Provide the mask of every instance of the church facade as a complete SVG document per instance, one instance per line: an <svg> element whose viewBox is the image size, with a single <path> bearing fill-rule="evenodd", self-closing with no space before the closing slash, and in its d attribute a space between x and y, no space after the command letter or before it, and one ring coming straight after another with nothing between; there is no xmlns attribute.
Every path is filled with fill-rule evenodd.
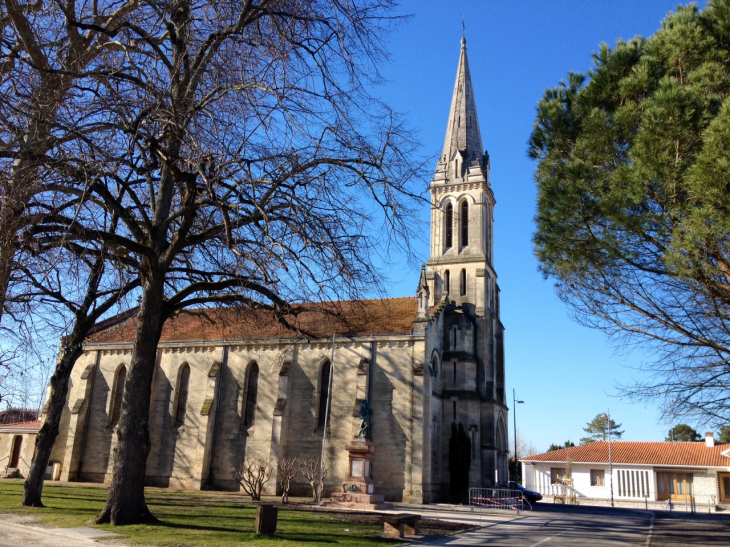
<svg viewBox="0 0 730 547"><path fill-rule="evenodd" d="M471 442L470 486L485 487L508 482L507 409L505 395L504 333L499 310L499 289L493 263L493 212L495 201L489 178L489 156L483 150L465 43L463 39L443 149L431 185L431 244L429 261L422 268L415 297L323 304L300 316L310 330L322 335L314 341L298 338L261 313L221 309L185 313L169 320L164 328L153 383L150 416L152 447L147 464L148 484L190 489L239 489L230 472L242 458L319 458L324 432L327 396L332 395L325 456L331 467L325 481L325 495L340 489L349 472L346 446L359 431L359 405L367 398L373 410L370 435L374 449L371 473L376 492L390 500L421 503L448 499L450 491L449 446L452 424L462 424ZM51 459L63 480L110 482L115 433L127 369L131 356L135 317L127 313L95 334L87 343L73 373L68 403ZM300 476L292 485L292 495L312 493ZM266 490L272 494L277 485L273 476ZM337 315L322 312L335 308Z"/></svg>

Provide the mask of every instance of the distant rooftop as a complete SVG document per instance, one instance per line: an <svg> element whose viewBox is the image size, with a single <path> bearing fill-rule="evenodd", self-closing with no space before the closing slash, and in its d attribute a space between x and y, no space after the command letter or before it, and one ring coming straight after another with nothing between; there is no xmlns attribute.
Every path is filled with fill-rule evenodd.
<svg viewBox="0 0 730 547"><path fill-rule="evenodd" d="M42 422L38 420L34 420L36 421L31 421L15 423L11 424L1 424L0 429L40 429Z"/></svg>
<svg viewBox="0 0 730 547"><path fill-rule="evenodd" d="M611 441L611 457L613 464L665 465L692 466L730 467L730 457L722 452L730 453L730 443L724 444L717 444L712 447L706 446L705 441L697 442L649 442L627 441ZM521 458L525 462L565 462L569 459L574 463L608 463L609 459L608 441L598 441L585 444Z"/></svg>
<svg viewBox="0 0 730 547"><path fill-rule="evenodd" d="M12 407L0 412L0 425L32 421L38 418L38 409L16 408Z"/></svg>

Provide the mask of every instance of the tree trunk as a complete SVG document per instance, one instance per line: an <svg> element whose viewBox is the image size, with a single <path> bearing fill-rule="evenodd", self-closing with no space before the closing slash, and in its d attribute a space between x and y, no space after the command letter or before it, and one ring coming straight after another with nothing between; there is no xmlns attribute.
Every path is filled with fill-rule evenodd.
<svg viewBox="0 0 730 547"><path fill-rule="evenodd" d="M68 351L64 352L60 358L50 382L50 391L48 408L45 421L36 438L34 452L28 476L24 484L24 489L22 505L29 507L43 507L42 496L45 475L52 449L59 432L59 426L68 394L68 381L72 370L83 350L81 344L88 330L84 328L77 328L68 341Z"/></svg>
<svg viewBox="0 0 730 547"><path fill-rule="evenodd" d="M117 433L117 444L113 452L113 473L110 491L104 508L95 520L96 524L109 523L119 526L154 522L158 522L146 506L144 490L147 457L150 450L149 421L149 407L153 374L156 363L157 348L165 318L163 311L163 284L161 280L144 280L143 293L139 311L133 352L124 387L122 407Z"/></svg>

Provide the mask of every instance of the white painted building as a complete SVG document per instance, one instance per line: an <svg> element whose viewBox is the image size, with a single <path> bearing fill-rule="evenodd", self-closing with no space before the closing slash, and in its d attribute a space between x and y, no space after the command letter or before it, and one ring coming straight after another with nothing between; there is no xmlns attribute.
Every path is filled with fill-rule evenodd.
<svg viewBox="0 0 730 547"><path fill-rule="evenodd" d="M708 433L704 442L648 442L612 441L609 463L609 442L601 441L530 456L521 460L523 486L547 496L572 496L600 501L613 499L620 505L624 502L655 502L681 504L690 503L700 507L730 504L730 444L715 444L712 433Z"/></svg>

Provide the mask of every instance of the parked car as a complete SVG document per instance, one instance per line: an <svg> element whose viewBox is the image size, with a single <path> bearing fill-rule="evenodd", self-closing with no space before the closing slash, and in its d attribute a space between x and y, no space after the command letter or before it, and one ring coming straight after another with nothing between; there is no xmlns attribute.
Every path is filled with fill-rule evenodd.
<svg viewBox="0 0 730 547"><path fill-rule="evenodd" d="M530 490L526 488L520 484L514 481L509 481L509 489L519 490L527 501L532 504L536 503L536 502L541 500L543 496L538 492Z"/></svg>

